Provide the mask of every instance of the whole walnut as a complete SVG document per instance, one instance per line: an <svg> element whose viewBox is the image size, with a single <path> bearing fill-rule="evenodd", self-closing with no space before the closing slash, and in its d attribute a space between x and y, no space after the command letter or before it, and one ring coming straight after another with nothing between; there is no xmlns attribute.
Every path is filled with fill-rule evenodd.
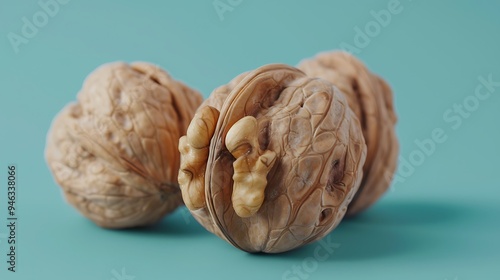
<svg viewBox="0 0 500 280"><path fill-rule="evenodd" d="M367 158L362 170L364 174L360 187L348 209L347 215L352 216L364 210L376 202L389 187L394 173L396 169L399 150L399 146L395 131L395 127L397 120L394 110L392 92L388 84L382 79L368 70L358 59L346 52L326 52L318 55L314 58L302 61L297 67L312 77L320 77L332 83L346 95L348 103L360 121L367 148Z"/></svg>
<svg viewBox="0 0 500 280"><path fill-rule="evenodd" d="M179 180L184 202L196 219L206 228L236 247L249 252L262 252L275 253L290 250L322 238L335 228L342 218L361 181L366 149L359 121L349 107L345 96L328 81L310 77L294 67L278 64L271 64L238 76L227 85L217 88L197 111L185 135L180 139L181 165Z"/></svg>
<svg viewBox="0 0 500 280"><path fill-rule="evenodd" d="M147 225L155 222L182 204L180 191L177 180L177 175L180 162L180 155L177 149L179 136L184 135L195 110L202 102L202 96L196 91L173 79L164 71L153 65L146 63L127 64L118 62L101 66L88 76L78 96L78 102L67 105L54 120L48 134L45 154L47 162L57 183L61 186L67 201L75 207L85 216L100 226L108 228L123 228Z"/></svg>

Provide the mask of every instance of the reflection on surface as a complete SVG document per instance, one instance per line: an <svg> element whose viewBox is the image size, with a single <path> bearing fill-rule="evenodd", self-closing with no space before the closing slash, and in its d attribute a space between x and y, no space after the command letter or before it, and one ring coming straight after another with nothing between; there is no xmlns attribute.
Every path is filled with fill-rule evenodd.
<svg viewBox="0 0 500 280"><path fill-rule="evenodd" d="M474 214L466 205L446 203L438 201L411 201L382 201L356 217L344 219L336 229L326 237L331 241L340 245L335 251L325 262L335 262L352 261L362 259L380 258L403 254L409 254L421 251L427 251L431 253L444 243L443 237L450 228L467 220ZM317 247L322 245L320 241L290 252L280 254L278 257L303 259L314 255Z"/></svg>
<svg viewBox="0 0 500 280"><path fill-rule="evenodd" d="M150 226L141 227L129 229L121 230L125 232L129 232L132 234L141 233L145 235L163 235L168 238L169 235L173 238L177 236L187 236L194 237L194 235L202 235L204 234L209 235L211 234L200 225L192 216L189 211L185 206L181 206L171 214L168 215L158 223Z"/></svg>

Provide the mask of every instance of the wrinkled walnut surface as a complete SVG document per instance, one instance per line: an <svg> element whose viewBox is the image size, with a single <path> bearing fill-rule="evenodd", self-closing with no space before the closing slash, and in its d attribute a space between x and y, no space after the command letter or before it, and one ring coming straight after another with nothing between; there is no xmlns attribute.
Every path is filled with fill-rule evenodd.
<svg viewBox="0 0 500 280"><path fill-rule="evenodd" d="M287 251L322 238L338 225L343 216L361 181L366 154L366 147L358 120L348 106L344 95L327 81L306 76L302 71L286 65L272 64L238 76L227 85L217 88L199 108L188 129L187 134L180 139L181 165L179 180L185 204L197 220L206 228L240 249L251 252L266 252L273 253Z"/></svg>
<svg viewBox="0 0 500 280"><path fill-rule="evenodd" d="M367 156L363 171L364 175L358 191L348 209L348 216L354 215L364 210L377 201L389 187L397 165L397 159L399 151L399 146L395 131L395 126L397 119L394 109L392 92L388 84L382 79L368 70L360 60L345 52L324 52L313 58L302 61L297 67L312 77L320 77L332 83L346 95L349 105L360 121L367 147Z"/></svg>
<svg viewBox="0 0 500 280"><path fill-rule="evenodd" d="M185 134L188 125L202 99L198 92L173 79L164 71L153 65L146 63L112 63L101 66L88 76L78 96L78 102L67 105L56 117L48 134L45 155L49 166L57 183L61 186L66 199L84 215L102 227L113 228L121 228L145 225L155 222L182 203L177 177L180 160L177 148L179 137Z"/></svg>

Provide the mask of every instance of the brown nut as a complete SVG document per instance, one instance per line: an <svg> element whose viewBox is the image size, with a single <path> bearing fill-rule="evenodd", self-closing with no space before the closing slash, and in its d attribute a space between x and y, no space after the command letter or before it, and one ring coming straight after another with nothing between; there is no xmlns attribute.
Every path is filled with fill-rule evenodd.
<svg viewBox="0 0 500 280"><path fill-rule="evenodd" d="M363 170L364 176L358 191L348 209L347 215L352 216L364 210L376 202L389 187L397 165L399 146L395 131L395 126L397 119L394 109L392 92L388 84L382 79L368 70L358 59L346 52L326 52L318 55L314 58L302 61L297 67L312 77L320 77L330 82L340 89L346 96L349 104L360 121L367 147L367 157Z"/></svg>
<svg viewBox="0 0 500 280"><path fill-rule="evenodd" d="M195 218L206 228L236 247L249 252L263 252L274 253L287 251L322 238L335 228L342 218L361 181L363 164L366 156L366 150L359 122L348 106L344 95L330 83L321 79L308 77L301 71L288 65L272 64L238 76L228 84L215 90L197 111L185 135L180 139L181 165L179 181L185 203Z"/></svg>
<svg viewBox="0 0 500 280"><path fill-rule="evenodd" d="M102 227L111 228L122 228L147 225L155 222L180 205L182 201L177 179L180 157L177 147L179 137L185 134L188 125L196 109L202 101L201 95L196 91L173 79L164 71L153 65L146 63L112 63L101 66L88 76L78 96L78 102L67 105L54 120L48 135L45 154L47 162L57 183L61 186L67 201L79 210L82 214Z"/></svg>

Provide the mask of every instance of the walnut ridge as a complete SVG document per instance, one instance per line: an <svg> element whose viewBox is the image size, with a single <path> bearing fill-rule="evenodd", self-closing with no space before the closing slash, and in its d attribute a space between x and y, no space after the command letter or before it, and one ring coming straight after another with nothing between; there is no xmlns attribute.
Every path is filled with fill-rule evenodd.
<svg viewBox="0 0 500 280"><path fill-rule="evenodd" d="M102 227L113 228L122 228L147 225L155 222L182 203L181 196L177 181L180 156L177 149L179 136L186 134L186 130L196 109L202 101L201 95L196 91L173 79L164 71L153 65L146 63L127 64L118 62L101 66L88 76L78 96L78 101L67 105L55 118L48 134L45 153L46 159L55 179L62 189L67 201L87 217Z"/></svg>

